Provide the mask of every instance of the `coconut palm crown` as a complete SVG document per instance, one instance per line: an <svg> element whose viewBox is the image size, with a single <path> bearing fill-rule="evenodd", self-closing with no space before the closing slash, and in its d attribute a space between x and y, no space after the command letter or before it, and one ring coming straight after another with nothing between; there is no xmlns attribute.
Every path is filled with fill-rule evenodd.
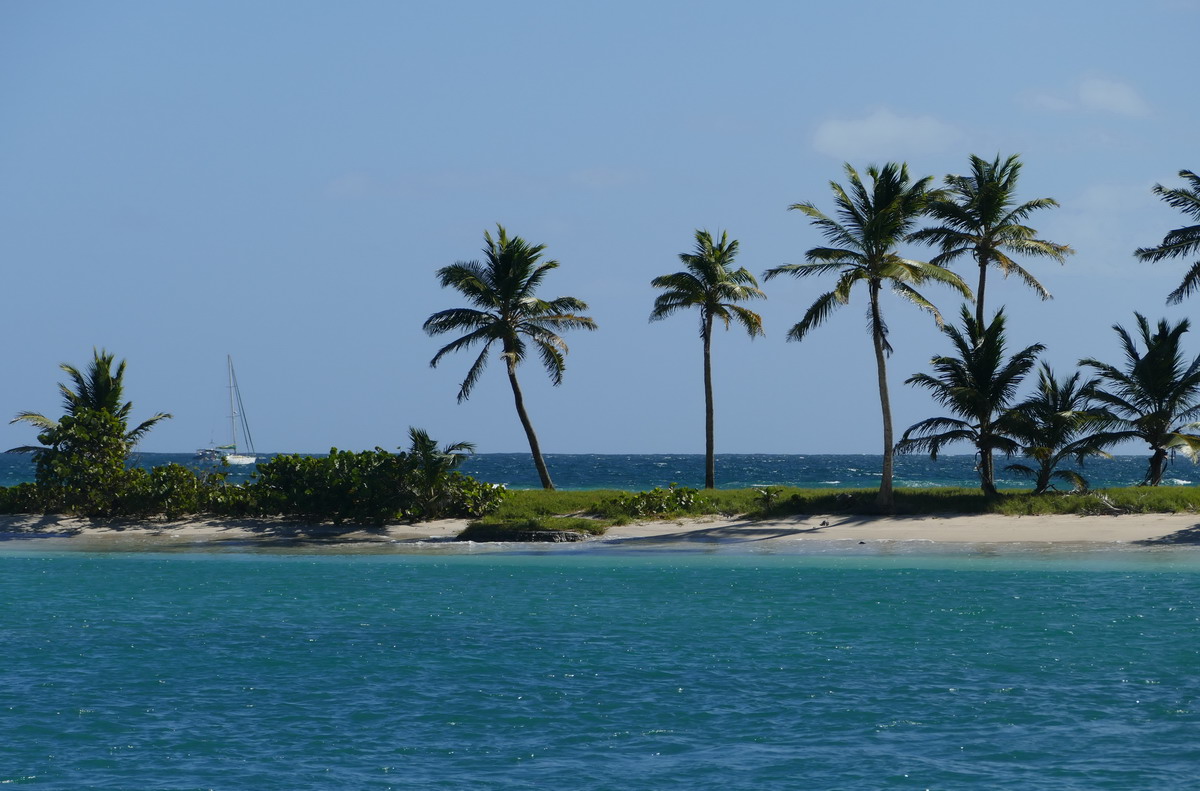
<svg viewBox="0 0 1200 791"><path fill-rule="evenodd" d="M914 287L930 282L949 285L970 300L972 292L959 276L938 265L905 258L896 251L910 233L929 201L929 177L911 182L906 165L890 163L880 168L871 165L866 171L869 187L850 164L844 165L848 188L831 181L830 187L834 194L835 216L829 217L811 203L794 204L789 208L806 214L830 244L808 250L804 264L788 264L766 271L766 280L784 273L799 277L828 274L838 277L833 289L817 297L804 315L788 332L788 340L801 341L837 308L848 303L853 289L861 283L868 292L868 324L874 348L883 424L883 467L877 505L883 511L894 511L893 478L893 433L886 372L886 358L892 350L879 299L885 285L901 298L932 314L940 327L942 320L938 309Z"/></svg>
<svg viewBox="0 0 1200 791"><path fill-rule="evenodd" d="M986 278L989 268L998 268L1006 277L1014 273L1044 300L1052 298L1049 291L1029 272L1009 256L1014 255L1049 258L1062 263L1074 251L1068 246L1036 238L1036 230L1023 224L1034 211L1059 206L1053 198L1041 198L1018 204L1015 197L1016 186L1022 165L1016 154L1002 161L998 155L991 163L973 154L970 159L971 171L969 176L949 175L945 177L946 190L934 196L927 208L927 213L941 224L920 230L910 236L910 240L933 244L941 250L930 262L944 266L970 253L979 267L978 285L975 293L977 325L984 326Z"/></svg>
<svg viewBox="0 0 1200 791"><path fill-rule="evenodd" d="M1011 434L1020 444L1021 453L1032 463L1016 463L1005 466L1005 471L1034 479L1033 494L1040 494L1052 488L1055 481L1065 482L1074 490L1087 490L1088 480L1076 470L1058 468L1071 458L1080 466L1090 457L1111 457L1105 448L1115 442L1101 434L1112 422L1106 412L1092 407L1091 394L1096 384L1095 379L1083 380L1081 372L1076 371L1067 379L1059 379L1047 362L1042 362L1038 369L1038 383L1033 394L1013 408L1010 423Z"/></svg>
<svg viewBox="0 0 1200 791"><path fill-rule="evenodd" d="M1168 233L1160 244L1154 247L1137 249L1134 255L1141 261L1156 262L1171 258L1185 258L1200 255L1200 224L1194 224L1180 227ZM1178 175L1188 184L1184 187L1169 189L1159 183L1151 190L1169 205L1181 211L1186 215L1200 222L1200 177L1188 170L1181 170ZM1200 287L1200 256L1190 266L1181 283L1167 298L1168 304L1177 304Z"/></svg>
<svg viewBox="0 0 1200 791"><path fill-rule="evenodd" d="M74 417L86 411L105 411L116 419L122 430L121 440L130 449L159 422L172 417L169 413L157 413L130 430L128 423L132 407L132 401L124 401L123 378L127 364L123 359L113 370L115 356L103 350L93 349L93 358L84 371L64 362L59 368L69 376L70 383L59 383L58 387L63 400L64 417ZM44 432L59 427L59 422L37 412L21 411L9 423L25 422ZM33 452L47 449L39 446L20 446L7 452Z"/></svg>
<svg viewBox="0 0 1200 791"><path fill-rule="evenodd" d="M568 346L557 333L567 329L597 329L593 319L579 314L588 306L577 298L565 296L546 301L534 295L548 273L559 266L557 261L541 259L545 245L532 245L519 236L509 236L505 228L498 224L496 237L485 231L484 261L455 262L436 271L440 284L457 290L471 303L471 307L454 308L433 314L424 323L423 328L430 336L459 331L465 333L440 349L430 361L434 368L446 354L479 345L483 346L459 388L458 402L466 401L486 366L490 354L496 346L505 364L517 411L531 448L532 455L544 489L554 488L524 403L523 395L517 379L517 368L532 349L538 356L552 383L561 385Z"/></svg>
<svg viewBox="0 0 1200 791"><path fill-rule="evenodd" d="M1005 317L1003 311L998 311L990 324L983 328L977 324L968 307L963 305L961 311L962 330L948 325L943 330L958 356L936 356L931 361L933 374L918 373L905 380L908 384L928 389L936 401L960 417L936 417L921 421L907 429L897 447L897 453L928 452L934 460L943 446L949 443L963 441L974 445L979 457L978 471L984 495L995 496L993 452L998 450L1010 455L1019 449L1017 441L1011 436L1014 428L1009 410L1021 382L1036 363L1037 357L1044 349L1043 344L1033 344L1006 359Z"/></svg>
<svg viewBox="0 0 1200 791"><path fill-rule="evenodd" d="M1135 313L1138 332L1144 351L1139 350L1137 340L1123 327L1114 324L1125 357L1124 365L1120 367L1091 358L1080 360L1079 364L1095 370L1099 382L1092 392L1092 398L1111 413L1113 429L1100 435L1109 444L1138 438L1148 443L1152 452L1143 485L1157 486L1162 481L1170 451L1177 450L1194 459L1200 448L1200 424L1195 422L1200 415L1200 355L1187 363L1181 347L1181 336L1190 329L1188 320L1184 319L1172 326L1163 318L1153 331L1143 314Z"/></svg>
<svg viewBox="0 0 1200 791"><path fill-rule="evenodd" d="M682 271L654 278L650 285L665 290L656 297L650 317L651 321L659 320L686 308L697 307L700 312L700 334L703 345L706 439L705 488L715 488L714 412L711 365L711 343L714 320L721 320L727 330L733 320L739 323L752 338L763 333L761 315L735 303L747 300L765 298L754 276L744 267L732 269L738 249L738 240L729 240L724 230L716 243L708 230L696 230L695 235L696 244L693 252L678 254L686 269Z"/></svg>

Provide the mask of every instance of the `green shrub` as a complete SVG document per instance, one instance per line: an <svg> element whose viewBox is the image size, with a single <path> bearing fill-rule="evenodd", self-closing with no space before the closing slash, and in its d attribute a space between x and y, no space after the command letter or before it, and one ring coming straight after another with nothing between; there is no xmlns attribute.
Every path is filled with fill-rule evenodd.
<svg viewBox="0 0 1200 791"><path fill-rule="evenodd" d="M259 466L256 481L247 487L253 507L261 513L361 524L380 525L401 518L415 522L446 517L477 518L496 511L507 493L503 486L480 482L454 471L427 450L423 454L393 453L378 448L358 453L333 449L323 458L294 455L278 456Z"/></svg>
<svg viewBox="0 0 1200 791"><path fill-rule="evenodd" d="M42 489L36 483L24 482L11 487L0 487L0 513L9 514L36 514L49 512Z"/></svg>
<svg viewBox="0 0 1200 791"><path fill-rule="evenodd" d="M449 478L449 493L446 516L461 518L480 518L497 512L505 500L508 493L505 485L483 482L454 471Z"/></svg>
<svg viewBox="0 0 1200 791"><path fill-rule="evenodd" d="M405 482L412 468L404 454L394 454L377 447L372 451L357 453L332 449L327 457L321 458L294 454L277 456L258 467L257 480L248 485L257 509L262 513L330 520L337 524L344 522L381 525L414 508L414 495Z"/></svg>
<svg viewBox="0 0 1200 791"><path fill-rule="evenodd" d="M106 410L80 409L75 414L64 416L56 425L41 432L37 438L45 447L34 451L36 478L43 504L47 511L69 513L92 517L107 517L119 514L118 502L137 474L125 467L129 446L124 434L124 427L118 418Z"/></svg>
<svg viewBox="0 0 1200 791"><path fill-rule="evenodd" d="M673 484L666 488L657 487L651 490L642 492L622 494L600 505L599 511L604 515L613 516L621 515L636 518L663 515L696 513L703 512L707 503L698 490Z"/></svg>
<svg viewBox="0 0 1200 791"><path fill-rule="evenodd" d="M138 508L125 508L127 513L162 514L169 519L177 519L185 515L198 513L204 510L207 503L207 494L204 482L196 472L178 464L173 463L152 468L149 472L137 470L142 475L131 488L130 496L138 498Z"/></svg>

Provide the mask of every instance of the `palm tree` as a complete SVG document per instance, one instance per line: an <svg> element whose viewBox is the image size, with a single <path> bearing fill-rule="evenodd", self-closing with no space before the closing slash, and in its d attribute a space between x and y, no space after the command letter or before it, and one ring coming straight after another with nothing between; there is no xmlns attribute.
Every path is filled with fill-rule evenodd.
<svg viewBox="0 0 1200 791"><path fill-rule="evenodd" d="M435 313L425 321L423 328L430 336L455 331L467 332L440 349L430 362L434 368L444 355L479 344L483 347L459 389L458 402L466 400L485 367L493 345L498 343L506 367L518 414L529 442L534 462L544 489L554 488L526 409L517 377L517 367L525 358L532 344L552 382L556 387L562 380L568 348L557 332L566 329L597 329L594 320L576 313L587 309L587 305L579 299L564 296L548 301L539 299L534 295L548 272L560 265L555 261L540 261L545 245L531 245L519 236L509 236L503 226L497 225L497 238L485 231L485 261L457 262L436 271L442 287L451 287L462 293L474 307L455 308Z"/></svg>
<svg viewBox="0 0 1200 791"><path fill-rule="evenodd" d="M1200 254L1200 223L1184 226L1169 232L1158 246L1150 248L1139 248L1134 255L1141 261L1157 262L1168 258L1187 257ZM1178 175L1191 186L1169 190L1158 183L1151 190L1169 205L1180 210L1186 215L1200 221L1200 177L1188 170L1181 170ZM1167 300L1168 304L1177 304L1200 286L1200 257L1190 267L1179 287L1169 294Z"/></svg>
<svg viewBox="0 0 1200 791"><path fill-rule="evenodd" d="M1114 325L1126 358L1122 368L1090 358L1081 360L1079 364L1096 370L1099 382L1092 394L1093 399L1112 413L1113 430L1100 435L1108 445L1135 438L1149 443L1152 453L1143 485L1157 486L1161 482L1170 450L1180 450L1193 459L1200 448L1200 434L1195 432L1200 426L1195 421L1200 414L1200 355L1187 364L1180 345L1180 338L1190 327L1186 318L1173 327L1163 318L1153 332L1144 316L1135 312L1139 335L1145 351L1139 351L1137 342L1122 326Z"/></svg>
<svg viewBox="0 0 1200 791"><path fill-rule="evenodd" d="M926 242L938 246L941 252L930 261L944 266L970 252L980 269L976 294L976 324L984 326L986 279L987 270L993 265L1006 275L1015 274L1047 301L1051 294L1034 276L1008 256L1012 254L1051 258L1061 263L1074 252L1071 247L1035 238L1036 231L1022 223L1036 210L1059 206L1052 198L1042 198L1015 205L1015 189L1022 165L1017 155L1010 156L1002 162L998 155L992 163L972 154L970 176L949 175L945 177L946 191L929 202L927 213L943 224L918 231L910 236L910 241Z"/></svg>
<svg viewBox="0 0 1200 791"><path fill-rule="evenodd" d="M406 455L412 467L417 498L424 518L433 519L441 515L450 496L451 473L459 467L475 451L475 446L468 442L453 443L439 449L436 442L422 429L409 427L410 443Z"/></svg>
<svg viewBox="0 0 1200 791"><path fill-rule="evenodd" d="M1036 358L1044 349L1043 344L1033 344L1005 360L1005 318L1003 310L998 311L990 324L984 328L976 322L967 306L963 305L961 311L962 331L953 326L945 326L943 330L959 356L937 356L931 362L935 374L918 373L909 378L905 383L929 389L937 402L948 408L961 418L941 417L927 419L907 428L896 448L897 453L928 451L934 460L945 443L965 441L974 445L978 453L981 488L986 496L995 496L993 450L999 450L1010 455L1020 447L1011 435L1013 427L1009 409L1020 383L1036 363Z"/></svg>
<svg viewBox="0 0 1200 791"><path fill-rule="evenodd" d="M113 371L115 356L104 351L93 349L93 358L84 372L65 362L59 366L70 378L71 384L58 383L63 402L64 417L74 417L86 411L106 412L115 418L120 426L122 442L130 449L161 420L172 418L171 414L159 412L132 429L127 426L132 408L132 401L123 402L123 379L126 363L123 359ZM60 423L38 412L22 411L9 423L25 422L44 432L58 428ZM39 446L20 446L7 452L33 452L47 449Z"/></svg>
<svg viewBox="0 0 1200 791"><path fill-rule="evenodd" d="M724 231L716 244L708 231L697 230L695 234L696 244L694 252L678 254L687 270L654 278L650 285L666 291L656 297L650 320L660 320L680 310L694 306L700 308L700 332L703 348L706 453L705 488L715 488L714 417L711 363L711 343L714 319L722 319L727 330L732 319L736 319L752 337L763 333L761 316L735 303L744 300L765 298L765 294L758 289L755 277L744 267L735 270L731 268L738 249L738 240L728 240Z"/></svg>
<svg viewBox="0 0 1200 791"><path fill-rule="evenodd" d="M1065 380L1059 380L1046 362L1039 365L1037 388L1033 395L1014 407L1011 414L1011 434L1020 444L1021 453L1034 464L1009 464L1006 471L1034 479L1033 494L1040 494L1050 489L1055 480L1065 481L1078 490L1087 490L1089 483L1078 471L1057 468L1071 457L1081 466L1088 457L1111 457L1104 449L1113 442L1106 440L1100 432L1110 424L1107 413L1092 408L1090 394L1097 380L1081 381L1081 373L1077 371Z"/></svg>
<svg viewBox="0 0 1200 791"><path fill-rule="evenodd" d="M807 263L785 265L766 271L766 280L785 273L801 277L822 274L838 274L834 289L818 297L788 333L788 340L801 341L813 328L824 322L835 308L848 303L853 287L862 282L868 291L868 322L874 347L883 424L883 469L877 504L882 511L894 511L893 478L893 432L886 372L886 357L891 351L879 298L885 284L903 298L930 312L940 326L940 312L913 287L931 281L948 284L970 299L971 290L957 275L939 266L902 257L895 251L927 206L929 177L911 183L906 165L890 163L881 168L869 167L870 189L865 186L853 166L844 165L850 189L831 181L838 220L827 216L810 203L795 204L789 208L805 213L833 246L811 248L806 254Z"/></svg>

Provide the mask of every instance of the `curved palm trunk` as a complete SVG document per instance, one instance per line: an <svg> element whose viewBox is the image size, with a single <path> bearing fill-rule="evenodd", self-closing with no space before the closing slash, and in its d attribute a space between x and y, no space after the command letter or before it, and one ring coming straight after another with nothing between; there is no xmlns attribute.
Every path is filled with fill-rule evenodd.
<svg viewBox="0 0 1200 791"><path fill-rule="evenodd" d="M877 508L883 513L891 513L895 510L893 481L894 440L886 371L886 352L884 346L883 327L878 299L880 286L877 282L872 282L870 288L870 303L872 322L872 336L876 360L880 400L883 424L884 453L881 482L876 501Z"/></svg>
<svg viewBox="0 0 1200 791"><path fill-rule="evenodd" d="M705 318L703 329L705 412L706 456L705 467L705 489L715 489L715 453L714 430L714 413L711 362L711 342L713 319L709 313Z"/></svg>
<svg viewBox="0 0 1200 791"><path fill-rule="evenodd" d="M516 407L518 414L530 445L531 453L541 481L543 488L547 490L554 490L555 488L541 453L536 434L526 411L522 393L516 375L516 365L512 357L508 356L506 360L508 376L513 393Z"/></svg>

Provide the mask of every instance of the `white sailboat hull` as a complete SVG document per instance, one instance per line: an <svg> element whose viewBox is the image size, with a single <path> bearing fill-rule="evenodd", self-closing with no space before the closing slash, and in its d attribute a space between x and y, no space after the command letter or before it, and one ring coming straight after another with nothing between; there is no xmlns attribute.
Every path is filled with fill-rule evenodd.
<svg viewBox="0 0 1200 791"><path fill-rule="evenodd" d="M254 464L258 461L256 456L240 454L226 454L223 459L226 464L233 465L247 465Z"/></svg>

